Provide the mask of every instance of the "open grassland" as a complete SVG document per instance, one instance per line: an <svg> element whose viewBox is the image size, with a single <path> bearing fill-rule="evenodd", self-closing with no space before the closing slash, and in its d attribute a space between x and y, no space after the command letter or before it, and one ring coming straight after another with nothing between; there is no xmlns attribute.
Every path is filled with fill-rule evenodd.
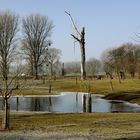
<svg viewBox="0 0 140 140"><path fill-rule="evenodd" d="M111 89L110 80L106 79L100 80L86 80L84 81L72 79L59 79L57 80L53 80L45 81L45 83L44 84L42 80L35 80L31 82L30 80L26 82L25 87L21 90L20 94L27 95L31 95L36 94L40 95L41 94L50 94L49 92L50 84L51 86L51 94L58 94L61 92L65 92L69 91L76 92L89 92L94 93L107 95L108 93L125 92L135 92L140 91L140 79L127 79L122 81L121 84L119 83L117 79L113 79L112 82L112 83L114 90L112 91Z"/></svg>
<svg viewBox="0 0 140 140"><path fill-rule="evenodd" d="M27 136L38 137L42 137L49 138L51 134L51 139L58 139L56 138L63 139L71 138L76 139L107 139L128 138L132 138L139 137L140 139L140 113L67 113L69 114L57 113L54 114L50 113L12 113L11 120L12 131L11 129L10 132L12 133L6 132L0 132L0 136L2 137L6 136L6 137L14 135L15 136L21 135L19 136L23 137Z"/></svg>
<svg viewBox="0 0 140 140"><path fill-rule="evenodd" d="M55 83L55 80L52 84L53 86L58 88L59 89L63 91L72 91L89 92L103 94L107 94L111 92L112 92L110 85L110 80L106 79L102 80L92 80L78 81L76 85L76 80L74 80L68 79L70 80L65 79L67 80L57 81ZM112 80L112 83L114 88L114 92L129 91L136 91L140 90L140 79L130 79L122 81L122 83L120 84L117 79Z"/></svg>

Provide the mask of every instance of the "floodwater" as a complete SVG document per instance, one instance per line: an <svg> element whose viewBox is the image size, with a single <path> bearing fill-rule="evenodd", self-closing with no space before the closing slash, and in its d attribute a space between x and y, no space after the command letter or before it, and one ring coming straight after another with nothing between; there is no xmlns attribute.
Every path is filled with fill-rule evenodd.
<svg viewBox="0 0 140 140"><path fill-rule="evenodd" d="M44 96L12 96L9 100L10 106L10 110L15 111L33 111L52 112L66 112L64 113L71 112L83 112L83 97L84 93L88 98L88 94L86 93L68 92L64 92L66 93L61 93L60 95ZM118 101L113 101L102 99L101 96L95 95L91 95L92 99L92 105L91 103L92 112L140 112L140 105L134 104L128 103L130 102ZM3 106L3 100L1 96L0 98L0 110L2 110ZM86 100L86 109L88 105L88 100Z"/></svg>

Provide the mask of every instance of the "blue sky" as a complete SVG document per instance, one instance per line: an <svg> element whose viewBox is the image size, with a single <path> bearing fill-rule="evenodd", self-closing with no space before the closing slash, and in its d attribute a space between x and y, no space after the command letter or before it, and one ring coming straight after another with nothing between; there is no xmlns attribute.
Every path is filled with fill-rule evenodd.
<svg viewBox="0 0 140 140"><path fill-rule="evenodd" d="M74 45L74 41L70 34L74 32L69 18L64 12L65 10L70 12L74 18L77 25L79 29L84 26L86 31L86 55L87 59L94 57L99 59L101 54L107 48L115 47L127 42L132 42L137 43L132 39L135 38L134 33L140 32L140 0L0 0L0 10L10 10L19 14L21 18L24 16L29 15L33 13L39 13L43 15L47 15L53 22L55 26L52 36L52 40L53 42L52 47L54 47L62 50L62 56L61 61L76 61L80 60L80 53L79 44Z"/></svg>

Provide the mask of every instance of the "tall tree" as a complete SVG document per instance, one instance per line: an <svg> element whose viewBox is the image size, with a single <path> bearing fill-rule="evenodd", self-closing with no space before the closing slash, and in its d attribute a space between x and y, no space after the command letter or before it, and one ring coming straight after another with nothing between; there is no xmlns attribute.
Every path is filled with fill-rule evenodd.
<svg viewBox="0 0 140 140"><path fill-rule="evenodd" d="M118 47L120 48L115 48L110 51L109 54L110 58L110 62L112 65L114 69L114 70L117 74L119 81L120 84L121 82L120 72L122 72L123 68L122 62L123 62L125 56L125 52L123 47Z"/></svg>
<svg viewBox="0 0 140 140"><path fill-rule="evenodd" d="M11 88L10 86L11 82L8 82L9 78L8 80L9 67L12 60L13 55L15 48L16 35L18 30L18 17L17 15L10 12L11 11L7 11L5 12L1 12L0 15L0 68L2 76L2 80L1 82L3 86L0 88L0 92L4 100L4 124L4 129L8 129L9 127L9 118L8 109L9 105L8 104L8 100L10 97L14 88Z"/></svg>
<svg viewBox="0 0 140 140"><path fill-rule="evenodd" d="M125 64L128 72L130 73L132 79L133 78L135 77L135 74L138 69L140 62L140 45L129 43L127 43L124 45L126 54L125 59L126 60Z"/></svg>
<svg viewBox="0 0 140 140"><path fill-rule="evenodd" d="M74 21L70 13L65 11L65 13L69 16L71 20L75 30L77 34L77 36L72 34L71 35L75 40L79 42L81 53L81 79L84 80L86 79L86 73L85 64L86 60L85 49L85 28L83 27L81 31L81 33L76 26Z"/></svg>
<svg viewBox="0 0 140 140"><path fill-rule="evenodd" d="M25 49L27 53L28 51L28 56L30 56L31 63L33 63L34 76L36 80L37 78L38 80L38 70L40 66L41 66L44 61L44 58L42 57L46 56L43 54L46 53L47 49L47 48L50 44L50 38L52 31L53 27L53 23L49 19L47 16L43 16L38 14L33 14L29 16L28 16L23 19L23 31L24 35L23 42L26 42L26 45L24 45L24 51Z"/></svg>

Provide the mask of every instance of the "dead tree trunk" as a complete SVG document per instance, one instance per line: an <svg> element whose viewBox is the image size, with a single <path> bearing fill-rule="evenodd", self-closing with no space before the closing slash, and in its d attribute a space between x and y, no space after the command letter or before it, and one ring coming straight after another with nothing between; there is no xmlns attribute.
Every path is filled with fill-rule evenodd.
<svg viewBox="0 0 140 140"><path fill-rule="evenodd" d="M79 41L81 53L81 80L85 80L86 78L85 62L86 61L85 50L85 28L83 27L81 32L79 32L76 26L72 17L70 13L66 12L65 13L69 15L67 16L69 16L71 20L75 30L79 36L79 37L72 34L71 35L78 43Z"/></svg>
<svg viewBox="0 0 140 140"><path fill-rule="evenodd" d="M81 34L81 39L79 43L80 43L81 55L81 79L84 80L86 79L86 75L85 64L86 59L85 52L85 28L83 27Z"/></svg>

